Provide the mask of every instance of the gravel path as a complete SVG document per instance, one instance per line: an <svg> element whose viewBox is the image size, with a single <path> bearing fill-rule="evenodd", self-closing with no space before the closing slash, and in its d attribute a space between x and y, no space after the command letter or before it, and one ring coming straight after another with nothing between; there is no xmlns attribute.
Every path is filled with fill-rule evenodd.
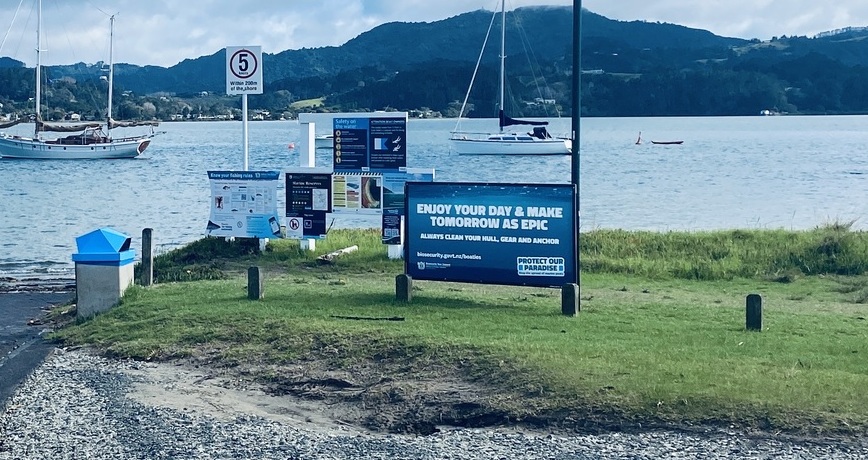
<svg viewBox="0 0 868 460"><path fill-rule="evenodd" d="M160 381L168 373L156 371L171 365L107 360L82 350L68 351L57 350L17 390L0 416L0 459L249 459L253 458L346 459L721 459L868 459L868 446L782 442L776 440L752 439L724 433L698 435L661 431L638 434L618 433L564 437L502 429L481 430L445 429L434 435L424 437L375 434L333 424L329 425L284 417L261 416L256 410L243 413L212 403L211 410L200 410L194 403L182 408L135 396L137 386L148 385L174 390L183 399L187 391Z"/></svg>

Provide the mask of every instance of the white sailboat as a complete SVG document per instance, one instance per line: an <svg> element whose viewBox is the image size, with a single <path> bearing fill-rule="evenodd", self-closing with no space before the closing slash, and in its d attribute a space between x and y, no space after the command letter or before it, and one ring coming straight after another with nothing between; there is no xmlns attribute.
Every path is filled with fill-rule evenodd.
<svg viewBox="0 0 868 460"><path fill-rule="evenodd" d="M334 135L330 133L326 134L319 134L315 136L315 148L318 150L329 150L333 149Z"/></svg>
<svg viewBox="0 0 868 460"><path fill-rule="evenodd" d="M113 32L114 16L110 17L111 27L111 37L108 85L108 107L105 131L101 123L95 122L71 124L67 123L57 124L44 122L41 116L41 51L42 1L37 2L37 58L35 74L36 81L35 100L35 129L33 138L4 133L0 133L0 158L13 159L106 159L135 158L143 153L155 135L153 128L159 122L120 122L112 119L113 63ZM144 135L116 138L111 137L111 128L130 126L151 126L150 132ZM47 132L74 133L62 137L46 138L42 135ZM16 120L0 125L0 129L7 128L26 120Z"/></svg>
<svg viewBox="0 0 868 460"><path fill-rule="evenodd" d="M501 8L500 79L500 95L498 115L499 121L499 132L493 133L467 132L459 129L462 118L476 74L476 69L459 115L458 122L450 140L451 149L458 154L467 155L561 155L571 153L572 139L552 137L545 127L549 122L543 121L520 120L507 117L504 111L505 77L505 31L506 27L505 0L501 0ZM504 128L518 125L525 125L534 127L528 132L507 132ZM477 71L482 57L481 51L477 65ZM497 13L492 16L492 25ZM486 44L489 39L486 35Z"/></svg>

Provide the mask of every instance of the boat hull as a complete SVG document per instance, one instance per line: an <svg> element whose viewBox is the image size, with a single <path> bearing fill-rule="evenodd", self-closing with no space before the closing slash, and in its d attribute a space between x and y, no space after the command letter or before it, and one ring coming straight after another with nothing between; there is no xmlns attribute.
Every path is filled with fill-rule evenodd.
<svg viewBox="0 0 868 460"><path fill-rule="evenodd" d="M315 149L333 149L333 141L334 143L333 135L319 135L315 137Z"/></svg>
<svg viewBox="0 0 868 460"><path fill-rule="evenodd" d="M470 139L452 138L450 144L453 152L462 155L565 155L571 153L572 142L568 139L541 139L508 141L504 140L478 139Z"/></svg>
<svg viewBox="0 0 868 460"><path fill-rule="evenodd" d="M2 136L0 140L0 158L9 159L44 159L53 160L76 159L114 159L135 158L142 154L150 143L150 138L140 138L89 144L85 145L67 145L13 136Z"/></svg>

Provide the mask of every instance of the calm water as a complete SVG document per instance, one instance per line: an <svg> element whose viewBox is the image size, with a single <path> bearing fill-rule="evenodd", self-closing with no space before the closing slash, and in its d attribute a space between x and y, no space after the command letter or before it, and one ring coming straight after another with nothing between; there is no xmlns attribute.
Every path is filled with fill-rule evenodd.
<svg viewBox="0 0 868 460"><path fill-rule="evenodd" d="M868 130L868 117L779 117L675 118L583 118L581 142L581 231L604 228L660 230L697 230L743 228L807 229L833 221L856 221L855 228L868 229ZM0 277L44 276L73 278L71 256L76 251L75 238L97 228L110 226L133 237L133 247L139 255L141 229L152 226L159 249L167 250L202 237L209 212L208 169L243 169L241 122L212 122L208 123L165 123L159 128L167 132L158 137L143 157L135 160L47 161L0 160ZM450 155L447 138L455 120L411 120L408 129L408 166L435 168L437 181L570 182L570 157L502 157ZM249 169L278 170L299 165L298 154L287 145L298 140L298 124L287 122L252 122L249 126ZM378 227L379 219L339 217L334 227ZM462 125L467 129L486 129L493 121L475 120ZM551 132L568 132L569 119L554 121ZM684 140L683 146L650 145L650 140ZM331 166L330 153L317 157L318 166ZM634 145L640 130L645 143Z"/></svg>

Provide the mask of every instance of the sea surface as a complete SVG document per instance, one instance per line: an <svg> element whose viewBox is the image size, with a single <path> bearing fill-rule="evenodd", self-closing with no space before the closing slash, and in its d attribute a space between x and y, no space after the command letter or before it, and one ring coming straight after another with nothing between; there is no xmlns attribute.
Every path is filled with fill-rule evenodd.
<svg viewBox="0 0 868 460"><path fill-rule="evenodd" d="M853 229L868 229L868 116L760 116L752 117L662 118L582 118L579 159L581 231L605 228L663 231L693 231L723 229L808 229L831 223L853 223ZM164 252L203 237L209 213L210 188L206 170L243 169L242 122L182 122L161 124L162 131L142 157L132 160L0 160L0 278L74 278L71 257L76 251L75 238L100 227L111 227L132 237L132 247L140 256L142 228L153 228L157 252ZM408 167L435 168L437 181L544 183L568 183L571 178L571 157L495 156L458 156L449 151L448 138L456 120L412 120L408 124ZM293 121L249 122L249 170L279 170L299 166L299 151L289 147L299 142L299 125ZM379 218L337 217L333 220L336 228L379 226ZM465 130L487 130L497 120L471 120L462 123ZM568 133L570 119L552 120L551 133ZM317 166L331 166L331 152L317 154ZM684 140L683 145L652 145L650 141ZM279 209L285 205L282 187L279 191Z"/></svg>

